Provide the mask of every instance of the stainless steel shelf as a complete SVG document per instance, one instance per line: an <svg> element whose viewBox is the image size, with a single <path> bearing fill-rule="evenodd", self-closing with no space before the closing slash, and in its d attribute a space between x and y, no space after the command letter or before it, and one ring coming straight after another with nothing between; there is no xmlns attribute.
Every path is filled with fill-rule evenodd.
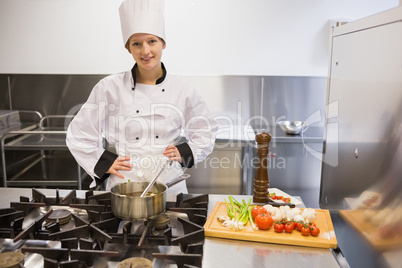
<svg viewBox="0 0 402 268"><path fill-rule="evenodd" d="M33 130L31 131L12 131L6 134L5 138L9 135L14 135L18 137L11 141L3 145L4 150L30 150L34 149L41 150L68 150L65 140L66 138L66 131L61 131L39 130Z"/></svg>
<svg viewBox="0 0 402 268"><path fill-rule="evenodd" d="M3 172L3 186L50 186L77 187L80 191L82 188L82 180L87 175L85 171L83 176L81 168L70 154L69 157L77 167L77 175L73 175L68 178L59 175L65 173L65 169L71 169L71 167L61 167L56 173L54 169L51 173L49 168L52 164L47 163L50 157L49 152L56 151L69 151L66 142L66 132L63 128L57 127L47 127L44 123L51 119L61 119L70 117L68 116L61 116L51 116L43 117L35 128L31 128L22 130L10 131L2 136L1 141L1 148ZM15 174L10 178L8 178L6 156L5 151L39 151L40 155L34 158ZM34 167L36 167L36 174L42 174L27 179L22 176ZM54 154L52 158L60 158L62 154ZM78 179L73 177L78 176Z"/></svg>

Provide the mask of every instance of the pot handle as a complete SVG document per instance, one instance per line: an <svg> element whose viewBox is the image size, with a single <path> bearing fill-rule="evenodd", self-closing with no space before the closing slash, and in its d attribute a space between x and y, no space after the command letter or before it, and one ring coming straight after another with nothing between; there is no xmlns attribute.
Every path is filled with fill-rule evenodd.
<svg viewBox="0 0 402 268"><path fill-rule="evenodd" d="M179 183L180 182L185 180L191 177L191 175L189 174L184 174L167 183L166 184L167 187L169 188Z"/></svg>
<svg viewBox="0 0 402 268"><path fill-rule="evenodd" d="M140 197L144 197L155 183L158 178L162 173L168 165L172 164L172 160L169 160L169 161L165 163L165 164L159 172L154 178L148 185L145 189L140 196Z"/></svg>

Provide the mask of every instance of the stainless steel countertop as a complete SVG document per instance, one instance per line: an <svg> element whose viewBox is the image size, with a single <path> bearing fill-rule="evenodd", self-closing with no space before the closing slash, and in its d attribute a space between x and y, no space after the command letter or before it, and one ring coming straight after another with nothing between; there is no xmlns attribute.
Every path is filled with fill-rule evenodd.
<svg viewBox="0 0 402 268"><path fill-rule="evenodd" d="M292 135L285 133L277 124L272 130L270 133L272 137L271 143L275 142L282 143L300 143L304 142L315 143L322 143L324 138L324 128L322 127L310 127L304 132L298 135Z"/></svg>
<svg viewBox="0 0 402 268"><path fill-rule="evenodd" d="M30 198L31 200L32 196L32 189L30 188L7 188L1 187L0 190L0 208L5 208L10 207L10 202L19 202L20 200L20 196L25 196ZM53 198L56 194L56 190L54 189L47 189L37 188L40 192L48 196L53 196ZM85 198L85 190L77 190L76 193L77 197L81 198ZM72 190L69 190L59 189L59 193L60 197L63 197L71 191ZM97 192L100 193L102 192Z"/></svg>
<svg viewBox="0 0 402 268"><path fill-rule="evenodd" d="M301 143L305 142L314 143L322 143L324 138L324 127L309 127L304 133L297 135L292 135L285 133L277 124L271 128L266 130L264 130L272 136L271 143L277 142L278 143ZM238 142L243 143L247 143L252 146L255 142L255 137L256 133L250 126L238 125L226 126L222 125L224 126L219 126L218 132L216 138L216 143L225 143L230 142L234 143Z"/></svg>
<svg viewBox="0 0 402 268"><path fill-rule="evenodd" d="M298 267L319 268L324 267L329 268L336 267L340 267L331 251L328 249L294 246L290 246L274 244L223 239L206 237L204 246L203 267L207 268L211 267L237 267L241 268L254 267ZM32 189L26 188L0 188L0 208L10 207L10 202L18 202L20 196L32 197ZM208 212L210 213L216 202L225 200L229 195L220 195L210 194ZM41 192L48 196L55 196L55 189L37 189ZM247 200L253 196L247 195L232 195L237 199L243 199ZM77 197L84 198L86 190L77 190ZM59 190L60 197L64 196L71 190L63 190Z"/></svg>

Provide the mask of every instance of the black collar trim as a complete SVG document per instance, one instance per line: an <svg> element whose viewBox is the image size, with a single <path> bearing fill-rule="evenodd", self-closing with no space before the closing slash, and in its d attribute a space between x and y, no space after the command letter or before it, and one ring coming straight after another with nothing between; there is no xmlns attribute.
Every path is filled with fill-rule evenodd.
<svg viewBox="0 0 402 268"><path fill-rule="evenodd" d="M162 76L156 80L156 85L161 83L165 80L167 72L165 67L163 63L161 63L161 67L163 72ZM136 86L136 74L135 69L138 68L136 62L135 64L131 70L132 75L133 79L133 86L132 90L134 90Z"/></svg>

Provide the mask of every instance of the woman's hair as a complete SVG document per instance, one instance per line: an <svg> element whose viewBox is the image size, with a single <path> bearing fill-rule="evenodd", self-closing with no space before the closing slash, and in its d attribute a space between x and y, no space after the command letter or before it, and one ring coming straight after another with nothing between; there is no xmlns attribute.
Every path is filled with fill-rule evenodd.
<svg viewBox="0 0 402 268"><path fill-rule="evenodd" d="M129 45L130 41L130 38L129 38L125 45L125 48L129 51L127 52L131 53Z"/></svg>
<svg viewBox="0 0 402 268"><path fill-rule="evenodd" d="M125 48L129 51L127 52L131 53L130 48L130 44L129 46L130 42L131 36L126 43L125 46ZM166 42L161 38L157 36L157 38L163 42L164 43Z"/></svg>

